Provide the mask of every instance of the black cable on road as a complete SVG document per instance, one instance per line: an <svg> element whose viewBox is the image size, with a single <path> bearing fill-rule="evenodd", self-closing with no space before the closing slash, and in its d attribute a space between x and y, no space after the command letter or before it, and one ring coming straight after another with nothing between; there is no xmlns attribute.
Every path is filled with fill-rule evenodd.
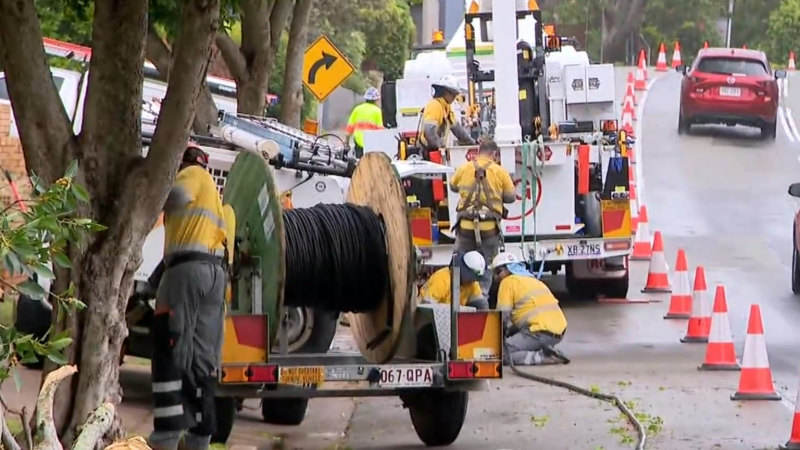
<svg viewBox="0 0 800 450"><path fill-rule="evenodd" d="M517 375L526 379L547 385L559 387L584 396L612 403L625 415L628 421L636 430L638 437L638 442L635 448L637 450L644 450L646 442L646 435L644 427L630 410L618 396L598 392L594 392L578 386L562 381L535 375L529 372L522 371L515 366L513 360L509 357L509 362L511 370Z"/></svg>
<svg viewBox="0 0 800 450"><path fill-rule="evenodd" d="M286 278L284 302L289 307L304 306L332 311L353 312L375 311L388 294L389 274L384 227L379 217L368 207L349 204L319 204L309 208L290 209L283 212L286 241Z"/></svg>

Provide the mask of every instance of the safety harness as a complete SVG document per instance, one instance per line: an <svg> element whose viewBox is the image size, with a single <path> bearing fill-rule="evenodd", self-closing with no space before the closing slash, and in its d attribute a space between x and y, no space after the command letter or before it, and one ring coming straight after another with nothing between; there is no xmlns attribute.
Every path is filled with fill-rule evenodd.
<svg viewBox="0 0 800 450"><path fill-rule="evenodd" d="M475 171L475 181L469 191L461 206L457 211L457 225L463 219L472 221L474 224L475 240L479 245L482 241L478 222L493 221L498 225L502 219L502 214L497 212L496 205L502 207L501 200L495 196L489 195L494 193L490 186L486 177L487 168L491 166L494 162L490 161L486 166L480 166L476 160L472 160Z"/></svg>

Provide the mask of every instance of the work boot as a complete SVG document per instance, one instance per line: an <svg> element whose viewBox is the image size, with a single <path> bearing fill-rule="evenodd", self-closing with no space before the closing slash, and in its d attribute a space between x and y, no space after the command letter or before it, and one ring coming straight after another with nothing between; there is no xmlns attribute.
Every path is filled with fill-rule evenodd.
<svg viewBox="0 0 800 450"><path fill-rule="evenodd" d="M570 359L566 357L566 355L561 351L550 346L546 346L542 348L543 354L547 357L559 361L564 364L570 364Z"/></svg>

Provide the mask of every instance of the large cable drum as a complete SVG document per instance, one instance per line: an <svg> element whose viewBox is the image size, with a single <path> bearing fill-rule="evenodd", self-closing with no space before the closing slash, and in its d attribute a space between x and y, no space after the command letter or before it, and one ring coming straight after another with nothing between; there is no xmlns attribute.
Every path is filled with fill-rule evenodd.
<svg viewBox="0 0 800 450"><path fill-rule="evenodd" d="M397 349L412 296L415 262L404 191L398 173L385 153L369 153L361 159L352 176L346 204L319 204L312 207L282 211L271 167L260 154L242 150L228 173L223 199L234 208L237 220L236 228L238 268L257 266L261 274L261 290L254 289L246 276L238 277L231 314L262 313L269 317L269 343L275 340L281 306L306 307L348 312L354 338L365 359L373 363L382 363L391 359Z"/></svg>

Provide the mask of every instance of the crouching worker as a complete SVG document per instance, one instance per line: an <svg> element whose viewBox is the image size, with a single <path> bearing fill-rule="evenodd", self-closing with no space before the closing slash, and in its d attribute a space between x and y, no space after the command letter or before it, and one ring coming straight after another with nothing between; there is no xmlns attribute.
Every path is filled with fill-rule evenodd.
<svg viewBox="0 0 800 450"><path fill-rule="evenodd" d="M489 308L488 302L482 293L481 288L478 282L486 271L486 261L478 251L471 251L457 257L460 271L460 305L473 307L484 310ZM451 297L451 271L449 266L435 271L420 291L420 299L422 303L430 303L449 304Z"/></svg>
<svg viewBox="0 0 800 450"><path fill-rule="evenodd" d="M509 364L509 359L516 365L532 365L562 363L569 363L569 359L553 347L561 342L567 326L567 321L556 299L546 285L527 271L524 263L518 261L514 255L509 253L499 253L494 259L492 265L495 279L499 284L497 298L497 308L503 312L503 320L506 325L506 352L504 356L505 364Z"/></svg>

